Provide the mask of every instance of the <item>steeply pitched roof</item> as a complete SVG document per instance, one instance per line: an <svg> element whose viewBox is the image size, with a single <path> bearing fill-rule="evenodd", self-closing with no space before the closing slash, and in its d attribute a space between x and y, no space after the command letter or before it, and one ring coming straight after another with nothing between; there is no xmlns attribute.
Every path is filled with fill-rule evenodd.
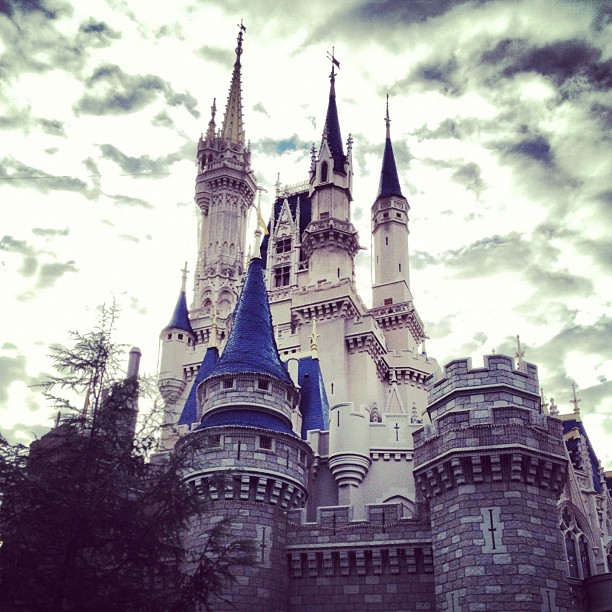
<svg viewBox="0 0 612 612"><path fill-rule="evenodd" d="M334 79L332 78L327 112L325 124L325 131L327 135L327 139L334 161L334 171L344 172L344 165L346 158L343 149L343 144L338 116L334 83Z"/></svg>
<svg viewBox="0 0 612 612"><path fill-rule="evenodd" d="M163 331L174 329L178 329L186 331L193 336L195 335L189 320L186 298L186 294L184 290L182 290L179 295L172 317L168 325L164 329Z"/></svg>
<svg viewBox="0 0 612 612"><path fill-rule="evenodd" d="M211 373L218 358L218 349L215 347L209 347L206 351L203 361L194 380L190 391L178 421L179 425L191 425L197 421L197 386Z"/></svg>
<svg viewBox="0 0 612 612"><path fill-rule="evenodd" d="M327 431L329 428L329 404L327 398L320 366L318 360L311 357L307 357L299 360L298 374L298 383L300 386L300 408L302 415L302 424L301 437L306 440L308 431L315 430Z"/></svg>
<svg viewBox="0 0 612 612"><path fill-rule="evenodd" d="M274 203L274 212L273 217L275 226L279 218L285 198L288 200L290 211L295 220L297 210L298 199L299 197L299 211L300 213L298 221L300 236L302 236L304 231L309 224L312 218L312 214L311 201L308 195L308 190L302 192L293 194L287 197L282 195L277 198ZM264 268L266 267L269 239L269 233L263 237L261 245L260 252ZM269 223L267 228L270 233L271 228Z"/></svg>
<svg viewBox="0 0 612 612"><path fill-rule="evenodd" d="M564 434L567 434L574 429L578 430L582 439L586 444L590 461L590 468L593 474L594 487L597 493L601 493L602 489L600 481L599 470L599 461L589 440L585 427L580 419L565 419L562 421ZM575 438L571 438L566 441L566 445L571 459L574 465L580 465L579 451L578 447L579 441Z"/></svg>
<svg viewBox="0 0 612 612"><path fill-rule="evenodd" d="M241 61L243 32L241 28L238 38L238 44L236 50L236 59L234 64L232 76L221 134L222 140L228 140L234 144L239 144L244 143L245 137L242 120L241 81Z"/></svg>
<svg viewBox="0 0 612 612"><path fill-rule="evenodd" d="M386 139L381 172L377 197L394 196L403 197L402 194L397 172L392 145L390 137L387 137Z"/></svg>
<svg viewBox="0 0 612 612"><path fill-rule="evenodd" d="M240 298L234 312L234 321L226 347L210 375L229 374L244 372L268 374L292 385L291 379L280 358L274 337L271 314L264 280L262 259L253 257L250 264Z"/></svg>

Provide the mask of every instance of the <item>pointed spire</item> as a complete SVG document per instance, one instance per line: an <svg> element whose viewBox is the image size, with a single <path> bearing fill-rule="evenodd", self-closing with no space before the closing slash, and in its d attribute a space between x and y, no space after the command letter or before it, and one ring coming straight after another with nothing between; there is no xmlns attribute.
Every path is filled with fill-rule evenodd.
<svg viewBox="0 0 612 612"><path fill-rule="evenodd" d="M215 138L216 126L215 120L216 110L216 98L214 98L213 103L211 107L211 118L209 122L206 136L207 140L212 140Z"/></svg>
<svg viewBox="0 0 612 612"><path fill-rule="evenodd" d="M243 372L269 374L288 384L292 384L290 376L281 361L275 341L269 304L265 284L262 259L258 257L252 257L241 295L235 310L232 329L225 349L210 376Z"/></svg>
<svg viewBox="0 0 612 612"><path fill-rule="evenodd" d="M387 93L386 114L385 118L386 132L386 137L384 153L378 192L377 197L396 196L403 197L398 176L390 135L389 101L389 97Z"/></svg>
<svg viewBox="0 0 612 612"><path fill-rule="evenodd" d="M573 397L570 401L574 406L573 412L577 415L580 415L580 409L578 405L582 400L578 399L576 391L577 390L576 385L575 383L572 383L572 391Z"/></svg>
<svg viewBox="0 0 612 612"><path fill-rule="evenodd" d="M188 271L187 268L187 262L185 262L185 267L181 270L182 276L181 290L171 319L169 323L162 331L165 331L171 329L178 329L186 331L195 337L189 318L186 297L186 280Z"/></svg>
<svg viewBox="0 0 612 612"><path fill-rule="evenodd" d="M334 160L334 171L344 172L344 164L346 159L343 148L343 142L341 134L336 103L335 84L335 68L340 66L339 61L335 58L333 48L331 55L328 51L328 56L332 63L332 70L330 76L330 90L328 106L325 124L323 132L323 141L327 140L330 149Z"/></svg>
<svg viewBox="0 0 612 612"><path fill-rule="evenodd" d="M245 137L242 120L241 79L241 61L243 34L246 28L241 21L238 37L236 50L236 59L234 64L231 82L223 124L221 132L221 136L224 141L228 141L235 145L240 145L244 143Z"/></svg>

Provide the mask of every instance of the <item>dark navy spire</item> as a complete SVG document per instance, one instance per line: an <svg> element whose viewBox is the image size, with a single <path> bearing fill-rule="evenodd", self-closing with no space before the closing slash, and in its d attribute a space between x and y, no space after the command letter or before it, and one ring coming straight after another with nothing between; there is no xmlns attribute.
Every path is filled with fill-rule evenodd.
<svg viewBox="0 0 612 612"><path fill-rule="evenodd" d="M339 67L339 63L332 54L330 57L332 64L332 71L330 75L330 92L323 139L327 136L327 141L331 151L334 161L334 170L340 172L344 172L344 166L346 159L343 149L343 142L341 134L336 102L335 85L335 66Z"/></svg>
<svg viewBox="0 0 612 612"><path fill-rule="evenodd" d="M180 329L186 331L195 337L195 334L190 323L187 306L186 297L186 286L187 264L185 264L185 268L183 270L183 274L181 290L171 319L168 325L162 330L165 331L171 329Z"/></svg>
<svg viewBox="0 0 612 612"><path fill-rule="evenodd" d="M291 385L291 379L280 358L274 337L271 314L265 285L262 260L257 257L251 260L240 298L235 310L233 325L226 347L210 375L231 374L243 372L265 374L273 376Z"/></svg>
<svg viewBox="0 0 612 612"><path fill-rule="evenodd" d="M394 196L403 197L398 177L390 135L390 123L388 101L388 94L387 96L387 102L385 122L386 122L386 139L381 173L377 197Z"/></svg>

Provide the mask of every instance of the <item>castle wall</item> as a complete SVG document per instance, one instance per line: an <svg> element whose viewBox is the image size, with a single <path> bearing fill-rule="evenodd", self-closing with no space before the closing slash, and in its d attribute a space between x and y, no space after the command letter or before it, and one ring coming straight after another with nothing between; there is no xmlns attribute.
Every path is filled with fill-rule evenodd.
<svg viewBox="0 0 612 612"><path fill-rule="evenodd" d="M287 559L290 575L290 608L292 612L372 611L397 612L402 611L435 610L433 595L433 572L429 526L426 520L408 519L401 518L402 510L398 504L368 505L366 519L354 521L351 507L320 508L315 523L307 523L303 512L297 511L289 512L289 530L287 536Z"/></svg>

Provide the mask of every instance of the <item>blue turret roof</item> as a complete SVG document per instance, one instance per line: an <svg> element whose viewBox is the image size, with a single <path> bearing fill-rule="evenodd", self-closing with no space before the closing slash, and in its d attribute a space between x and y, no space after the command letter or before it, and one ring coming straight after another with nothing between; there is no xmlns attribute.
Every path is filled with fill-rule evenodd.
<svg viewBox="0 0 612 612"><path fill-rule="evenodd" d="M250 264L240 298L234 312L234 321L226 347L210 375L230 374L243 372L267 374L277 378L286 383L293 384L290 377L280 358L274 337L271 314L265 285L262 259L253 257Z"/></svg>
<svg viewBox="0 0 612 612"><path fill-rule="evenodd" d="M283 420L272 414L245 408L239 408L216 412L212 414L204 416L202 424L195 428L195 430L205 429L210 427L229 426L240 426L253 427L259 429L269 430L281 432L289 435L296 436L289 425Z"/></svg>
<svg viewBox="0 0 612 612"><path fill-rule="evenodd" d="M344 165L346 158L343 149L343 143L341 134L335 95L334 79L332 75L332 81L331 85L327 112L325 126L327 135L327 139L334 161L334 170L338 172L344 172Z"/></svg>
<svg viewBox="0 0 612 612"><path fill-rule="evenodd" d="M197 386L211 373L218 358L218 349L215 347L209 347L206 351L203 361L194 380L190 391L178 421L178 425L188 425L190 426L198 420L197 409Z"/></svg>
<svg viewBox="0 0 612 612"><path fill-rule="evenodd" d="M324 386L323 378L318 360L311 357L307 357L299 360L298 374L298 382L300 386L300 408L302 415L302 424L301 437L306 440L308 431L315 430L327 431L329 428L329 405Z"/></svg>
<svg viewBox="0 0 612 612"><path fill-rule="evenodd" d="M391 140L389 136L386 139L379 185L378 193L377 197L394 196L403 197L398 177Z"/></svg>
<svg viewBox="0 0 612 612"><path fill-rule="evenodd" d="M177 301L170 323L165 327L163 331L171 329L180 329L188 332L193 336L195 335L189 320L185 291L182 290Z"/></svg>

